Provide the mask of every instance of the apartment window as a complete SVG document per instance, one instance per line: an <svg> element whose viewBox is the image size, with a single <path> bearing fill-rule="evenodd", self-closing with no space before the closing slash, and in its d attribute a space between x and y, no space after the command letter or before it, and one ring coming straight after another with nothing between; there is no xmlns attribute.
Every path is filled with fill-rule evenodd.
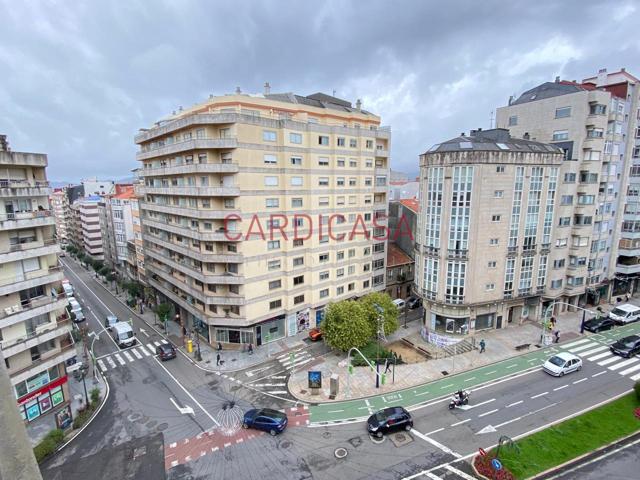
<svg viewBox="0 0 640 480"><path fill-rule="evenodd" d="M497 262L495 261L489 261L488 264L488 268L496 268L497 264Z"/></svg>
<svg viewBox="0 0 640 480"><path fill-rule="evenodd" d="M554 260L553 264L553 268L555 269L559 269L564 267L565 265L565 258L561 259Z"/></svg>
<svg viewBox="0 0 640 480"><path fill-rule="evenodd" d="M336 270L336 277L338 277L339 278L344 276L344 268L340 268Z"/></svg>
<svg viewBox="0 0 640 480"><path fill-rule="evenodd" d="M493 283L489 283L485 285L485 290L487 291L491 291L495 290L495 284Z"/></svg>
<svg viewBox="0 0 640 480"><path fill-rule="evenodd" d="M349 186L357 186L357 179L352 177L350 177L349 180Z"/></svg>
<svg viewBox="0 0 640 480"><path fill-rule="evenodd" d="M324 146L328 146L329 144L329 137L327 136L319 136L318 139L318 144Z"/></svg>
<svg viewBox="0 0 640 480"><path fill-rule="evenodd" d="M321 253L323 254L319 254L318 260L320 263L329 261L329 253Z"/></svg>
<svg viewBox="0 0 640 480"><path fill-rule="evenodd" d="M578 194L578 199L577 203L580 205L593 205L595 201L595 197L594 195L590 195Z"/></svg>
<svg viewBox="0 0 640 480"><path fill-rule="evenodd" d="M264 157L264 163L267 164L277 164L277 159L276 155L269 154L265 154Z"/></svg>
<svg viewBox="0 0 640 480"><path fill-rule="evenodd" d="M299 247L304 245L304 239L294 239L293 242L293 247Z"/></svg>
<svg viewBox="0 0 640 480"><path fill-rule="evenodd" d="M585 161L599 161L601 152L593 150L587 149L588 150L584 150L584 154L583 156Z"/></svg>
<svg viewBox="0 0 640 480"><path fill-rule="evenodd" d="M269 290L273 290L278 289L282 287L282 280L280 279L276 280L274 280L269 282Z"/></svg>
<svg viewBox="0 0 640 480"><path fill-rule="evenodd" d="M295 176L290 178L291 186L302 186L303 184L303 177L299 176Z"/></svg>
<svg viewBox="0 0 640 480"><path fill-rule="evenodd" d="M338 196L336 201L337 205L345 205L345 197L343 196Z"/></svg>
<svg viewBox="0 0 640 480"><path fill-rule="evenodd" d="M339 261L344 259L345 257L344 251L338 251L337 254L337 260Z"/></svg>
<svg viewBox="0 0 640 480"><path fill-rule="evenodd" d="M336 184L338 187L345 186L345 178L343 177L337 177L336 182Z"/></svg>
<svg viewBox="0 0 640 480"><path fill-rule="evenodd" d="M281 308L282 304L282 300L280 299L269 302L269 306L270 310Z"/></svg>
<svg viewBox="0 0 640 480"><path fill-rule="evenodd" d="M587 137L590 138L603 138L604 134L604 130L601 128L588 128L587 131Z"/></svg>
<svg viewBox="0 0 640 480"><path fill-rule="evenodd" d="M371 204L372 202L372 198L369 194L364 197L364 201L365 205ZM349 197L350 201L349 204L355 204L355 196L351 196Z"/></svg>
<svg viewBox="0 0 640 480"><path fill-rule="evenodd" d="M299 295L294 297L294 304L299 304L304 302L305 295Z"/></svg>
<svg viewBox="0 0 640 480"><path fill-rule="evenodd" d="M344 294L344 287L342 286L340 286L336 288L336 295L339 295L337 296Z"/></svg>
<svg viewBox="0 0 640 480"><path fill-rule="evenodd" d="M340 167L344 167L345 165L345 159L343 158L338 157L337 160L337 166Z"/></svg>
<svg viewBox="0 0 640 480"><path fill-rule="evenodd" d="M357 139L351 138L349 142L349 146L352 148L357 148Z"/></svg>
<svg viewBox="0 0 640 480"><path fill-rule="evenodd" d="M363 280L363 289L367 289L370 288L370 282L369 280L365 280L364 282Z"/></svg>
<svg viewBox="0 0 640 480"><path fill-rule="evenodd" d="M302 207L303 205L303 199L301 198L292 198L291 200L291 204L292 208Z"/></svg>
<svg viewBox="0 0 640 480"><path fill-rule="evenodd" d="M568 242L568 238L560 238L556 240L556 247L558 248L562 248L567 246Z"/></svg>
<svg viewBox="0 0 640 480"><path fill-rule="evenodd" d="M320 290L320 298L325 298L329 296L329 289L322 289L324 290Z"/></svg>
<svg viewBox="0 0 640 480"><path fill-rule="evenodd" d="M289 134L290 140L290 142L294 144L301 144L302 142L302 135L298 133L291 133Z"/></svg>
<svg viewBox="0 0 640 480"><path fill-rule="evenodd" d="M571 195L562 195L561 198L561 205L572 205L573 203L573 196Z"/></svg>
<svg viewBox="0 0 640 480"><path fill-rule="evenodd" d="M598 104L591 104L590 107L590 114L595 115L605 115L606 113L606 105Z"/></svg>
<svg viewBox="0 0 640 480"><path fill-rule="evenodd" d="M319 273L319 280L322 281L328 280L330 275L329 272L330 271L323 271Z"/></svg>
<svg viewBox="0 0 640 480"><path fill-rule="evenodd" d="M279 199L277 198L268 198L265 200L266 206L266 208L279 208Z"/></svg>
<svg viewBox="0 0 640 480"><path fill-rule="evenodd" d="M373 149L373 140L366 140L366 149Z"/></svg>
<svg viewBox="0 0 640 480"><path fill-rule="evenodd" d="M551 289L558 289L562 287L563 281L562 279L551 280Z"/></svg>
<svg viewBox="0 0 640 480"><path fill-rule="evenodd" d="M373 161L371 159L367 159L365 163L367 169L368 168L372 168L373 166Z"/></svg>
<svg viewBox="0 0 640 480"><path fill-rule="evenodd" d="M293 266L295 267L299 266L304 265L304 257L297 257L293 259Z"/></svg>
<svg viewBox="0 0 640 480"><path fill-rule="evenodd" d="M489 244L489 245L493 246L497 246L499 243L499 239L497 238L491 238Z"/></svg>
<svg viewBox="0 0 640 480"><path fill-rule="evenodd" d="M571 107L563 107L559 108L556 108L555 114L555 118L563 118L570 117L571 115Z"/></svg>
<svg viewBox="0 0 640 480"><path fill-rule="evenodd" d="M503 198L504 194L504 191L502 190L495 190L494 193L494 198Z"/></svg>
<svg viewBox="0 0 640 480"><path fill-rule="evenodd" d="M364 182L365 186L372 186L373 181L372 177L366 177Z"/></svg>
<svg viewBox="0 0 640 480"><path fill-rule="evenodd" d="M265 176L264 179L264 185L267 186L278 186L278 177L272 176Z"/></svg>
<svg viewBox="0 0 640 480"><path fill-rule="evenodd" d="M319 166L329 166L329 158L327 157L320 157L319 156L318 161Z"/></svg>
<svg viewBox="0 0 640 480"><path fill-rule="evenodd" d="M560 217L559 220L559 226L570 226L571 222L571 217Z"/></svg>
<svg viewBox="0 0 640 480"><path fill-rule="evenodd" d="M318 185L321 186L329 186L329 177L319 177L318 181Z"/></svg>
<svg viewBox="0 0 640 480"><path fill-rule="evenodd" d="M293 166L301 166L302 164L302 157L301 157L294 156L290 158L291 164Z"/></svg>
<svg viewBox="0 0 640 480"><path fill-rule="evenodd" d="M349 283L348 286L348 291L353 291L355 288L355 283Z"/></svg>
<svg viewBox="0 0 640 480"><path fill-rule="evenodd" d="M227 208L235 208L235 200L233 199L225 199L224 203L224 207Z"/></svg>
<svg viewBox="0 0 640 480"><path fill-rule="evenodd" d="M568 134L568 130L558 130L553 132L553 135L552 140L555 141L559 141L568 140L569 136Z"/></svg>
<svg viewBox="0 0 640 480"><path fill-rule="evenodd" d="M303 227L304 225L304 218L294 218L294 225L297 227Z"/></svg>
<svg viewBox="0 0 640 480"><path fill-rule="evenodd" d="M318 202L319 206L328 206L329 204L329 197L319 197Z"/></svg>
<svg viewBox="0 0 640 480"><path fill-rule="evenodd" d="M503 165L497 165L496 168L496 173L504 173L505 171L505 166Z"/></svg>
<svg viewBox="0 0 640 480"><path fill-rule="evenodd" d="M355 168L357 167L357 160L353 159L350 159L349 164L350 167Z"/></svg>
<svg viewBox="0 0 640 480"><path fill-rule="evenodd" d="M348 275L352 275L355 274L355 265L352 265L348 267L348 272L347 270Z"/></svg>
<svg viewBox="0 0 640 480"><path fill-rule="evenodd" d="M565 173L564 176L564 183L575 183L576 179L576 173Z"/></svg>
<svg viewBox="0 0 640 480"><path fill-rule="evenodd" d="M500 222L501 220L501 215L492 215L491 220L493 222Z"/></svg>
<svg viewBox="0 0 640 480"><path fill-rule="evenodd" d="M280 247L280 241L278 240L274 240L272 241L268 241L267 244L268 250L272 250L279 249Z"/></svg>
<svg viewBox="0 0 640 480"><path fill-rule="evenodd" d="M319 243L322 244L329 243L329 235L320 235L319 238Z"/></svg>
<svg viewBox="0 0 640 480"><path fill-rule="evenodd" d="M294 277L293 282L294 286L304 284L304 275L300 275L302 276L298 276Z"/></svg>
<svg viewBox="0 0 640 480"><path fill-rule="evenodd" d="M511 126L516 126L518 123L518 116L516 115L512 115L514 116L510 116L508 120L508 125Z"/></svg>
<svg viewBox="0 0 640 480"><path fill-rule="evenodd" d="M263 130L263 141L274 142L276 141L276 133L275 131Z"/></svg>
<svg viewBox="0 0 640 480"><path fill-rule="evenodd" d="M342 147L344 147L346 144L346 139L343 137L338 137L337 140L337 146Z"/></svg>
<svg viewBox="0 0 640 480"><path fill-rule="evenodd" d="M572 246L575 247L583 247L588 245L588 238L590 237L582 237L574 235L573 237L572 235Z"/></svg>

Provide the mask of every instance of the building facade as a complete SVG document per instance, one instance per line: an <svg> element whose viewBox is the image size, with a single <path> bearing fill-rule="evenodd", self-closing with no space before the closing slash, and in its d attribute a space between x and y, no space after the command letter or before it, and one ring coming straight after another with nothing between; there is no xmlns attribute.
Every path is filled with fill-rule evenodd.
<svg viewBox="0 0 640 480"><path fill-rule="evenodd" d="M79 218L79 222L81 245L85 252L91 256L95 260L104 260L104 251L102 241L102 237L98 204L103 199L98 196L90 196L81 199L76 202Z"/></svg>
<svg viewBox="0 0 640 480"><path fill-rule="evenodd" d="M405 299L412 295L414 276L414 260L403 251L395 243L388 243L387 261L386 270L387 274L386 283L386 293L390 295L392 299Z"/></svg>
<svg viewBox="0 0 640 480"><path fill-rule="evenodd" d="M59 247L54 236L55 224L48 198L51 193L46 176L47 157L43 154L11 152L6 141L0 150L0 164L3 177L0 181L0 200L2 212L0 220L0 345L19 409L25 421L32 421L41 416L59 410L70 401L64 362L77 354L70 336L71 324L65 308L67 301L61 287L63 273L58 264Z"/></svg>
<svg viewBox="0 0 640 480"><path fill-rule="evenodd" d="M104 258L105 262L120 274L130 276L128 242L134 239L132 207L131 203L135 198L133 185L122 185L116 184L113 195L105 195L98 203L98 210Z"/></svg>
<svg viewBox="0 0 640 480"><path fill-rule="evenodd" d="M415 257L415 239L417 228L417 218L420 208L420 202L415 198L407 198L396 201L389 201L389 240L394 243L407 255L413 260Z"/></svg>
<svg viewBox="0 0 640 480"><path fill-rule="evenodd" d="M420 157L421 175L421 201L416 238L416 291L422 296L425 310L425 325L428 329L454 334L463 334L482 329L506 327L509 323L539 316L551 298L567 292L565 284L559 282L554 265L569 264L568 257L582 244L576 240L565 240L563 231L552 228L559 209L559 177L564 155L560 147L511 137L505 128L486 131L472 131L469 136L462 136L436 145Z"/></svg>
<svg viewBox="0 0 640 480"><path fill-rule="evenodd" d="M208 342L263 344L321 323L325 306L331 302L385 289L387 191L389 172L390 130L382 127L377 116L343 100L319 93L307 97L291 94L269 94L264 95L252 96L239 94L215 97L187 111L182 111L135 136L140 148L137 158L143 163L137 174L142 181L140 207L145 254L144 266L148 283L178 307L182 322L198 331ZM373 270L372 264L380 265L380 270Z"/></svg>
<svg viewBox="0 0 640 480"><path fill-rule="evenodd" d="M68 243L70 239L69 227L70 221L70 206L67 193L65 188L58 188L53 191L50 197L50 202L55 221L56 237L59 243L64 244Z"/></svg>

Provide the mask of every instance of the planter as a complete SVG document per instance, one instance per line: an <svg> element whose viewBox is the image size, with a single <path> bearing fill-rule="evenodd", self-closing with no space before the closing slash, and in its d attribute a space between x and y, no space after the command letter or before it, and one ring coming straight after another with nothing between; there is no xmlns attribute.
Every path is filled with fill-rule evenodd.
<svg viewBox="0 0 640 480"><path fill-rule="evenodd" d="M496 457L490 454L489 454L484 456L478 455L474 456L473 465L474 469L481 477L493 480L517 480L515 476L503 466L501 470L496 471L490 462Z"/></svg>

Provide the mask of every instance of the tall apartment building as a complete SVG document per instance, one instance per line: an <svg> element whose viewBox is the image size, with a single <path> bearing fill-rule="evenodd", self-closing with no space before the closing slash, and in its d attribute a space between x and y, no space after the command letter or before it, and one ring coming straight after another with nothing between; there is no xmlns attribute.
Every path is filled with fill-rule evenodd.
<svg viewBox="0 0 640 480"><path fill-rule="evenodd" d="M142 234L142 225L140 215L140 204L137 192L130 201L131 205L131 209L133 237L133 244L135 252L135 256L134 259L129 259L130 266L129 275L132 280L136 280L146 285L147 284L144 260L144 248ZM137 187L136 185L134 188L134 192ZM128 242L128 246L131 241L130 239Z"/></svg>
<svg viewBox="0 0 640 480"><path fill-rule="evenodd" d="M99 180L95 177L93 178L85 179L81 180L82 190L83 188L83 194L85 197L94 196L103 196L110 195L114 193L116 188L114 180Z"/></svg>
<svg viewBox="0 0 640 480"><path fill-rule="evenodd" d="M52 193L50 197L50 202L55 222L56 237L59 243L63 244L69 241L70 234L68 230L69 226L70 206L66 188L57 188Z"/></svg>
<svg viewBox="0 0 640 480"><path fill-rule="evenodd" d="M77 201L70 205L70 214L68 222L68 227L67 229L68 237L71 242L75 247L80 249L84 249L84 245L82 233L82 226L80 218L80 205Z"/></svg>
<svg viewBox="0 0 640 480"><path fill-rule="evenodd" d="M320 93L305 97L292 94L270 94L267 89L264 95L235 94L212 98L141 131L134 140L141 146L136 158L143 163L137 174L144 184L140 189L147 283L178 306L182 320L211 342L264 344L321 322L327 302L360 296L372 291L385 290L385 233L389 168L390 129L381 127L379 117L345 101Z"/></svg>
<svg viewBox="0 0 640 480"><path fill-rule="evenodd" d="M0 181L0 287L0 347L12 384L16 401L23 418L29 422L56 409L70 400L64 362L76 354L70 336L71 326L65 308L67 302L61 288L62 272L57 259L60 248L54 237L54 220L48 201L51 192L46 177L47 156L43 154L16 152L10 151L5 139L0 144L0 165L3 177Z"/></svg>
<svg viewBox="0 0 640 480"><path fill-rule="evenodd" d="M104 196L98 203L98 209L104 257L105 262L119 271L123 276L128 269L127 264L129 260L127 243L134 240L132 207L131 202L135 197L133 185L115 185L115 194Z"/></svg>
<svg viewBox="0 0 640 480"><path fill-rule="evenodd" d="M562 193L554 229L561 232L556 248L567 248L571 251L566 261L553 267L559 286L555 299L570 303L596 303L614 293L611 288L616 276L636 275L640 270L635 256L631 255L630 266L617 266L619 230L626 230L624 238L632 237L635 224L640 233L640 224L624 213L625 191L630 173L634 127L637 123L637 79L624 71L608 75L604 69L598 76L579 83L564 81L547 82L530 90L497 111L497 127L508 128L514 136L528 135L532 139L557 145L565 150L565 160L561 165L559 182ZM635 211L635 203L633 199L627 211ZM629 193L632 199L636 190L630 187ZM626 281L619 286L626 292ZM631 223L622 223L623 215Z"/></svg>
<svg viewBox="0 0 640 480"><path fill-rule="evenodd" d="M96 260L104 260L104 252L103 248L98 203L103 199L98 196L90 196L81 199L76 202L79 214L79 224L81 235L82 247L86 253Z"/></svg>
<svg viewBox="0 0 640 480"><path fill-rule="evenodd" d="M505 327L508 323L540 315L549 298L565 291L565 284L557 284L555 266L562 262L568 264L568 257L578 246L557 242L564 233L553 228L557 215L561 184L560 171L565 156L559 147L510 136L506 128L485 131L479 130L436 145L420 156L421 178L421 201L416 239L416 290L422 294L425 311L425 325L432 330L462 334L481 329Z"/></svg>

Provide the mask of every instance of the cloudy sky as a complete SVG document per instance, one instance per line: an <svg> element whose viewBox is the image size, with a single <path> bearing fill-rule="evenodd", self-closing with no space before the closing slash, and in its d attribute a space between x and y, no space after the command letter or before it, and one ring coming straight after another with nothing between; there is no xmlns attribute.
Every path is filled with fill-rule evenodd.
<svg viewBox="0 0 640 480"><path fill-rule="evenodd" d="M133 134L180 106L195 104L211 94L231 93L238 85L246 92L261 92L265 80L271 82L273 92L291 91L304 95L321 91L353 101L362 97L365 108L382 116L383 123L393 127L392 168L416 174L418 155L432 145L475 127L489 127L492 110L505 104L508 98L558 75L569 80L585 78L606 67L611 72L623 67L640 76L640 1L605 2L577 1L386 1L216 1L156 0L96 1L30 1L0 0L0 133L6 133L14 150L43 152L49 154L49 179L74 181L93 175L116 179L129 176L136 164Z"/></svg>

